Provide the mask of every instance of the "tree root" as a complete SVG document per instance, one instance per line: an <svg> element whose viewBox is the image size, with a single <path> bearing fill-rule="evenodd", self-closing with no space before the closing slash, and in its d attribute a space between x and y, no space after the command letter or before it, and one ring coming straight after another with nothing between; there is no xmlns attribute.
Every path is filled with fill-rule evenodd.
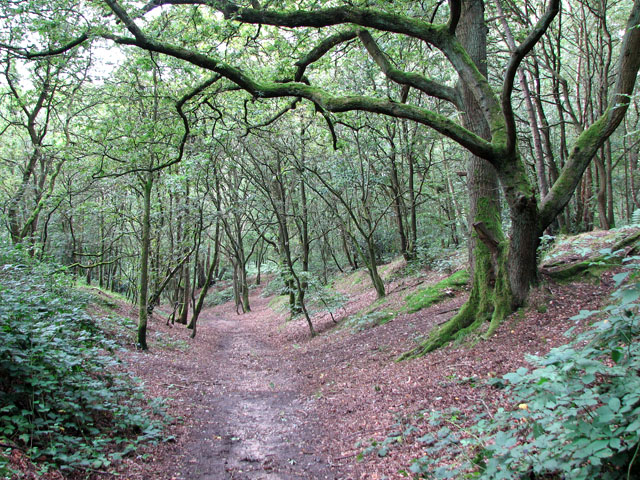
<svg viewBox="0 0 640 480"><path fill-rule="evenodd" d="M398 362L418 358L445 345L455 338L459 338L459 335L466 331L475 330L487 318L482 316L477 316L478 308L478 302L476 296L472 295L457 314L432 332L429 337L413 349L402 354L395 360Z"/></svg>

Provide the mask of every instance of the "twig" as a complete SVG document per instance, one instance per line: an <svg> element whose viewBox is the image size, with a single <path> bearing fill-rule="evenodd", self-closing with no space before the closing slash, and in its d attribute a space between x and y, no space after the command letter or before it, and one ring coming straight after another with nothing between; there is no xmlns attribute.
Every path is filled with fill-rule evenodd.
<svg viewBox="0 0 640 480"><path fill-rule="evenodd" d="M113 473L101 470L94 469L89 467L75 466L73 467L84 471L85 471L103 475L106 475L114 477L120 476L116 473Z"/></svg>
<svg viewBox="0 0 640 480"><path fill-rule="evenodd" d="M348 455L343 455L334 459L336 461L344 459L353 457L358 455L361 452L354 452L356 453L346 454Z"/></svg>
<svg viewBox="0 0 640 480"><path fill-rule="evenodd" d="M456 307L451 309L435 312L436 315L440 315L446 313L448 313L459 310L460 307Z"/></svg>
<svg viewBox="0 0 640 480"><path fill-rule="evenodd" d="M483 404L485 407L489 415L493 420L494 418L494 417L485 401L482 399L480 399Z"/></svg>
<svg viewBox="0 0 640 480"><path fill-rule="evenodd" d="M412 284L398 285L397 287L387 293L389 294L409 289L415 287L424 283L424 279Z"/></svg>

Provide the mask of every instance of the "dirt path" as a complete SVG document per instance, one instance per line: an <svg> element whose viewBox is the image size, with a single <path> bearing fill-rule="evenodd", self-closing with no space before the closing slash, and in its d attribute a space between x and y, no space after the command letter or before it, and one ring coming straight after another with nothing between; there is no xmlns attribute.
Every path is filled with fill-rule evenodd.
<svg viewBox="0 0 640 480"><path fill-rule="evenodd" d="M185 352L146 354L142 376L147 382L173 391L172 400L178 411L171 411L173 415L185 414L184 424L170 455L152 460L154 473L139 472L145 478L180 478L192 480L237 479L336 479L320 452L315 449L316 441L322 434L312 412L314 401L301 395L301 384L307 378L296 370L295 365L269 342L268 331L260 321L265 312L266 300L253 295L254 313L239 316L213 309L203 312L195 345Z"/></svg>

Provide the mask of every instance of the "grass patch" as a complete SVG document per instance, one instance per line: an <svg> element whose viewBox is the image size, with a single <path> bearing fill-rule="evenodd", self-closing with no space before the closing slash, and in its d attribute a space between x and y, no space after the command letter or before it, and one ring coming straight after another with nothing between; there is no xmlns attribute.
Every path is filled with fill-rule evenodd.
<svg viewBox="0 0 640 480"><path fill-rule="evenodd" d="M411 294L406 297L407 311L413 313L437 303L449 296L454 291L456 291L467 285L469 278L467 270L459 270L450 276L433 285L428 286L418 291Z"/></svg>
<svg viewBox="0 0 640 480"><path fill-rule="evenodd" d="M393 320L396 315L394 312L382 311L376 311L374 312L364 313L348 318L342 323L342 327L351 329L354 332L360 332L372 328L383 325Z"/></svg>
<svg viewBox="0 0 640 480"><path fill-rule="evenodd" d="M362 284L365 277L367 277L367 273L361 269L348 274L344 276L339 277L334 283L334 289L341 291L348 291L353 290L355 286Z"/></svg>

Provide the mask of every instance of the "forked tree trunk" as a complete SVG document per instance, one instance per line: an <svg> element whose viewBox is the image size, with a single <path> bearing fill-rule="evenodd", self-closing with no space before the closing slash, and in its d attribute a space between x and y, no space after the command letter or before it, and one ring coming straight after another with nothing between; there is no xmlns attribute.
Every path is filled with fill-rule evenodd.
<svg viewBox="0 0 640 480"><path fill-rule="evenodd" d="M566 206L598 151L621 123L628 109L640 66L640 9L640 0L635 0L628 22L621 50L614 93L604 114L581 133L574 143L563 170L547 194L538 205L534 189L529 181L525 166L515 148L503 158L491 158L499 175L511 220L511 234L509 240L503 240L499 228L495 225L478 222L474 225L482 243L491 254L495 274L492 289L482 292L479 283L478 269L483 267L488 257L482 254L483 245L476 245L473 284L469 299L458 314L434 333L424 344L399 358L413 357L432 350L444 344L454 335L483 321L485 305L493 304L492 320L487 335L492 334L505 316L524 303L530 288L537 278L536 252L540 237ZM470 15L471 11L482 7L481 0L468 0L463 3L462 15L460 19L461 36L464 36L466 24L470 17L475 21L475 40L484 39L484 25L476 20L483 18L481 11ZM495 209L491 207L486 210L490 217ZM465 108L469 111L469 104L465 102ZM478 63L478 57L471 57ZM468 43L465 48L472 49Z"/></svg>
<svg viewBox="0 0 640 480"><path fill-rule="evenodd" d="M400 357L402 359L421 355L438 348L451 340L453 336L477 327L491 319L496 307L496 303L510 302L510 296L504 278L499 278L499 264L504 262L506 247L501 225L499 190L498 180L495 168L485 160L469 154L467 173L469 181L470 201L469 224L469 243L471 290L468 300L454 317L432 333L429 339L415 349ZM458 37L482 73L486 75L486 28L484 24L484 6L482 0L465 0L462 4L462 11L457 30ZM463 126L486 139L490 138L490 130L481 108L471 91L463 85L461 91L465 110L461 113Z"/></svg>

